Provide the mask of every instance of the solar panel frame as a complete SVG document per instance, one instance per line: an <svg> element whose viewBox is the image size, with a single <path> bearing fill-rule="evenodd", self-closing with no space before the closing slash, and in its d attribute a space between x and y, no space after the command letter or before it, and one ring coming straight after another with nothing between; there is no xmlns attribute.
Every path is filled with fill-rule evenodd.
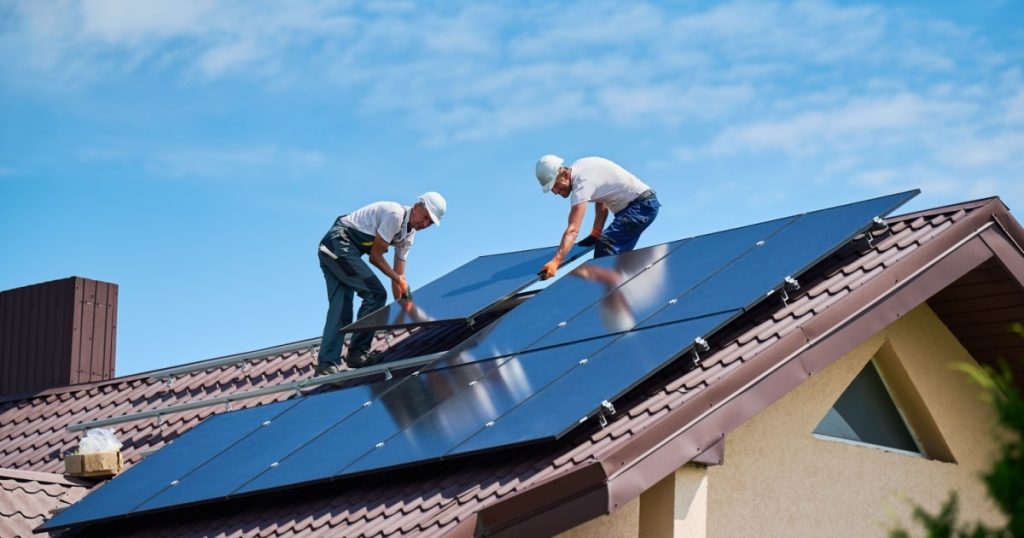
<svg viewBox="0 0 1024 538"><path fill-rule="evenodd" d="M538 270L558 250L556 246L480 256L437 278L414 292L412 300L404 299L392 302L342 328L341 333L407 328L437 323L458 321L469 322L494 306L539 281ZM431 301L439 296L453 293L449 290L440 291L452 281L458 281L463 289L467 286L464 281L469 280L464 273L473 270L474 266L500 258L528 256L526 260L516 260L514 268L524 269L499 282L508 282L488 298L469 301L471 305L461 309L462 313L457 315L446 305L430 305ZM561 266L571 263L592 250L591 248L574 246L562 261ZM434 315L429 311L441 308L442 314ZM509 271L510 267L505 267L502 271ZM446 301L452 300L447 296Z"/></svg>

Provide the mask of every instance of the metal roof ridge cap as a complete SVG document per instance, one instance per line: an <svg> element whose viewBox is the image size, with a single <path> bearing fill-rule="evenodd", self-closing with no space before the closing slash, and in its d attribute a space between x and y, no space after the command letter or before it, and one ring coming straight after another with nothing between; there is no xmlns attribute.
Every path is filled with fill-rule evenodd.
<svg viewBox="0 0 1024 538"><path fill-rule="evenodd" d="M998 202L998 206L992 213L993 219L1008 237L1018 250L1024 253L1024 229L1009 209L1000 199L996 198Z"/></svg>
<svg viewBox="0 0 1024 538"><path fill-rule="evenodd" d="M926 217L958 210L974 210L983 207L996 201L1002 202L998 196L993 196L982 198L938 206L905 213L890 215L885 220L893 222L907 220L914 218Z"/></svg>
<svg viewBox="0 0 1024 538"><path fill-rule="evenodd" d="M704 411L695 418L674 431L670 437L662 437L645 449L639 450L640 454L626 462L624 456L635 449L633 445L649 441L648 437L655 434L662 435L656 426L648 429L644 432L627 440L620 446L613 445L598 455L599 460L611 462L622 461L622 465L610 474L608 482L612 482L619 476L625 474L674 438L682 435L712 413L736 397L758 381L776 371L809 348L829 338L836 331L829 331L821 335L784 357L780 357L776 366L762 373L753 380L745 383L729 397L714 407ZM954 227L964 227L971 223L979 220L988 222L968 232L951 246L919 267L912 275L891 287L889 292L855 310L847 319L852 319L861 313L885 301L895 290L903 287L916 276L928 269L936 262L994 225L990 214L987 219L984 212L979 212L955 224ZM681 412L689 406L683 405L671 411L669 416ZM906 263L912 255L900 261L897 265ZM689 458L678 465L680 466L693 459Z"/></svg>
<svg viewBox="0 0 1024 538"><path fill-rule="evenodd" d="M353 370L347 370L334 374L315 377L276 385L272 385L244 392L239 392L207 399L193 401L182 404L100 419L68 425L66 431L81 431L91 428L134 421L242 400L280 392L299 391L305 388L365 377L395 369L429 363L441 356L445 351L432 354L384 363Z"/></svg>

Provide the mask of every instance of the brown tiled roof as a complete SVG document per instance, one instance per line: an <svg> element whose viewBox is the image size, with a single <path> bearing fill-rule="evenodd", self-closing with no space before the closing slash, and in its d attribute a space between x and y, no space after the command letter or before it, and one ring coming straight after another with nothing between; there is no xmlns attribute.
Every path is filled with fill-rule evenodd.
<svg viewBox="0 0 1024 538"><path fill-rule="evenodd" d="M550 534L619 508L675 469L721 443L724 434L886 325L996 255L1019 285L1024 282L1024 258L1016 244L1024 243L1024 234L997 198L945 207L889 219L890 229L857 238L801 277L802 290L785 303L772 297L711 338L712 349L692 371L687 360L677 361L615 403L618 412L604 429L590 421L558 442L506 450L392 472L386 472L189 508L185 519L174 511L77 529L71 534L87 536L189 536L208 535L241 536L339 535L352 536L385 536L417 534L468 536L476 532L513 535ZM292 369L309 369L310 357L268 359L268 363L291 360ZM231 388L235 382L227 372L221 382ZM277 383L291 378L280 374Z"/></svg>
<svg viewBox="0 0 1024 538"><path fill-rule="evenodd" d="M88 482L71 480L57 474L0 469L0 530L3 536L11 538L48 535L33 535L32 531L52 515L53 511L71 505L88 492Z"/></svg>
<svg viewBox="0 0 1024 538"><path fill-rule="evenodd" d="M250 360L244 365L238 364L183 374L168 380L160 380L154 371L104 381L50 389L26 397L12 397L0 401L0 467L47 472L63 471L62 454L75 450L80 434L66 432L68 426L89 421L141 412L309 378L315 366L316 347ZM127 464L135 463L146 453L156 449L209 416L227 410L225 404L172 414L160 419L153 418L111 426L123 444L122 451ZM469 335L469 329L454 325L440 325L419 330L400 330L387 338L379 337L374 344L375 349L389 351L391 358L403 358L440 351ZM292 396L288 391L232 403L236 409L282 400ZM486 325L487 319L475 328Z"/></svg>

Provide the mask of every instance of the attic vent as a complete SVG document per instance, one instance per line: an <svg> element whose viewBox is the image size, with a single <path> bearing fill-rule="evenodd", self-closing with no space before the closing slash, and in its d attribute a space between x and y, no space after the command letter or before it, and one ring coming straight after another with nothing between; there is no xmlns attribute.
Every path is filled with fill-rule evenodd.
<svg viewBox="0 0 1024 538"><path fill-rule="evenodd" d="M869 361L843 393L814 430L814 434L819 437L866 445L907 454L924 455L911 430L884 383L873 361Z"/></svg>

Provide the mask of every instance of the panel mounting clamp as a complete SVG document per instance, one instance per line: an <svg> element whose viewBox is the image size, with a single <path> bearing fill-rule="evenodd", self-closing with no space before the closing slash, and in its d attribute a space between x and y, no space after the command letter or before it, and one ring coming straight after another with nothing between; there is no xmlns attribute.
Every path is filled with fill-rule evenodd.
<svg viewBox="0 0 1024 538"><path fill-rule="evenodd" d="M695 367L699 365L700 361L700 352L706 352L710 350L710 346L704 338L698 337L694 339L692 350L691 348L693 364Z"/></svg>
<svg viewBox="0 0 1024 538"><path fill-rule="evenodd" d="M887 222L879 216L875 216L872 220L871 228L865 233L869 248L873 248L873 242L875 238L873 232L878 231L881 235L887 232L891 236L892 231Z"/></svg>
<svg viewBox="0 0 1024 538"><path fill-rule="evenodd" d="M601 405L603 411L610 415L614 415L616 412L615 408L611 402L607 400L602 400Z"/></svg>
<svg viewBox="0 0 1024 538"><path fill-rule="evenodd" d="M799 281L791 276L786 276L784 279L782 284L779 288L780 297L785 307L788 306L788 301L790 300L789 291L795 291L800 289L800 285ZM771 295L772 291L767 294Z"/></svg>
<svg viewBox="0 0 1024 538"><path fill-rule="evenodd" d="M597 415L599 423L602 429L608 425L608 416L614 415L617 412L611 402L607 400L603 400L600 405L601 406L599 410Z"/></svg>

